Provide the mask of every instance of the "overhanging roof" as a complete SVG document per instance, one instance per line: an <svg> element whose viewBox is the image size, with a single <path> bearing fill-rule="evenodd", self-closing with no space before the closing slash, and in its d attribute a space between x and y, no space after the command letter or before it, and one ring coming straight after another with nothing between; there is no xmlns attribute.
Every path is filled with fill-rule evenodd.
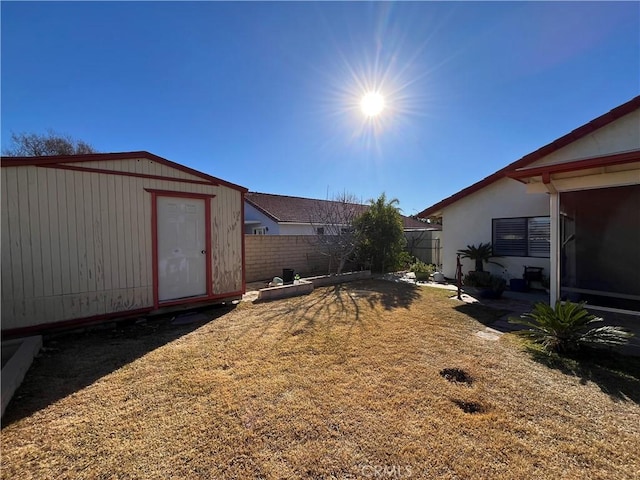
<svg viewBox="0 0 640 480"><path fill-rule="evenodd" d="M507 174L508 177L520 180L530 181L538 176L541 181L545 182L551 174L557 174L582 171L590 169L605 169L610 167L638 162L640 161L640 150L635 150L624 152L608 155L581 159L568 162L562 162L518 169Z"/></svg>
<svg viewBox="0 0 640 480"><path fill-rule="evenodd" d="M499 170L491 175L443 200L425 209L416 216L424 218L440 214L442 209L475 192L503 178L510 177L510 173L528 166L538 160L560 149L626 115L640 108L640 95L619 106L546 145Z"/></svg>

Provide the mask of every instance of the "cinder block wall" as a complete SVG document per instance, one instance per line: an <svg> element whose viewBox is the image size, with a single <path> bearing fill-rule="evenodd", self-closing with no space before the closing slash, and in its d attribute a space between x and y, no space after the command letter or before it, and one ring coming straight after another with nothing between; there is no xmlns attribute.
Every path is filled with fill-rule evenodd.
<svg viewBox="0 0 640 480"><path fill-rule="evenodd" d="M246 281L251 282L271 279L276 276L281 277L283 268L289 268L293 269L302 276L307 276L315 274L324 274L328 272L328 258L319 253L316 247L312 244L314 237L301 235L245 235L245 259Z"/></svg>

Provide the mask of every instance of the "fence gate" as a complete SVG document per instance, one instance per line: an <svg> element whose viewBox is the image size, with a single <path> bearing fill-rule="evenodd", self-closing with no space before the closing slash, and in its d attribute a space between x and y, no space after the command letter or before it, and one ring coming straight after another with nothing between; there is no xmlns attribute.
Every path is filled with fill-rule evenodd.
<svg viewBox="0 0 640 480"><path fill-rule="evenodd" d="M441 266L441 255L440 238L432 238L432 231L427 231L425 232L407 232L407 251L421 261L428 264L434 264L437 266Z"/></svg>

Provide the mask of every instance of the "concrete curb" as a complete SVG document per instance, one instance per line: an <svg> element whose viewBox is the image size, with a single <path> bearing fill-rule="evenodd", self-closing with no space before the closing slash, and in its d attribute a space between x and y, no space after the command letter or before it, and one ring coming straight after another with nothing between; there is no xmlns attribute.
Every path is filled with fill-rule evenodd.
<svg viewBox="0 0 640 480"><path fill-rule="evenodd" d="M2 342L2 351L8 351L15 350L7 362L2 368L1 375L1 408L0 417L4 414L6 408L16 391L22 382L35 356L42 346L42 336L31 336Z"/></svg>
<svg viewBox="0 0 640 480"><path fill-rule="evenodd" d="M304 280L312 282L315 288L323 286L331 285L359 280L362 280L371 278L371 270L364 270L364 271L341 273L343 274L337 274L318 276L304 278Z"/></svg>
<svg viewBox="0 0 640 480"><path fill-rule="evenodd" d="M259 289L256 301L266 301L308 294L312 292L314 288L313 283L305 280L299 280L297 283Z"/></svg>

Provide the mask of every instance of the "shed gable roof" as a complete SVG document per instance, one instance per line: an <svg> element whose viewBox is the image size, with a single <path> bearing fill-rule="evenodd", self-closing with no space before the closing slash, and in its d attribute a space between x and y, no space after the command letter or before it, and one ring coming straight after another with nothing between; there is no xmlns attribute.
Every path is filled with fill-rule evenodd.
<svg viewBox="0 0 640 480"><path fill-rule="evenodd" d="M73 169L78 168L73 165L78 164L101 161L119 161L137 159L146 159L192 175L201 179L213 185L222 185L243 192L247 192L246 188L221 179L145 151L136 151L132 152L103 153L72 155L29 157L1 157L1 167L33 165L38 166ZM83 169L89 171L92 169Z"/></svg>
<svg viewBox="0 0 640 480"><path fill-rule="evenodd" d="M530 153L470 186L425 209L417 215L422 218L428 217L463 198L503 178L509 177L512 172L528 166L546 156L578 140L624 116L640 108L640 95L594 119L535 151Z"/></svg>

